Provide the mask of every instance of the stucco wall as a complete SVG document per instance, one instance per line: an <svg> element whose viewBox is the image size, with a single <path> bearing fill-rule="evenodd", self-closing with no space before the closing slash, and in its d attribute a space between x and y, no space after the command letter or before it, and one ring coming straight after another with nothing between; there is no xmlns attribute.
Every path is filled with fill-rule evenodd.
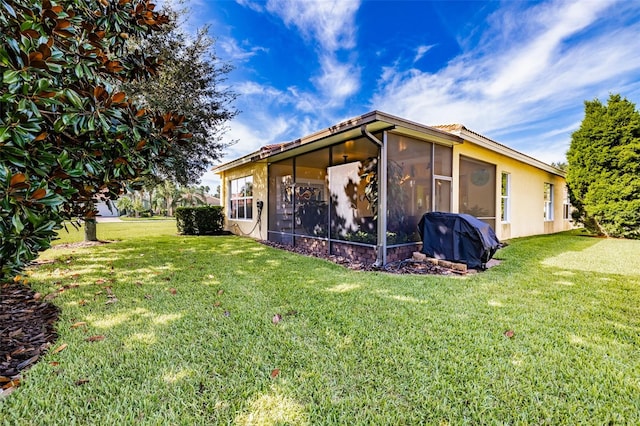
<svg viewBox="0 0 640 426"><path fill-rule="evenodd" d="M500 240L531 235L558 232L571 229L572 225L570 221L563 219L563 189L566 183L564 178L522 162L492 151L468 141L454 147L453 212L459 211L459 165L460 155L473 158L496 165L496 222L495 231L497 236ZM511 215L509 223L501 223L500 217L501 209L501 176L503 172L509 173L511 181ZM554 221L544 221L544 182L553 184L554 192Z"/></svg>
<svg viewBox="0 0 640 426"><path fill-rule="evenodd" d="M267 167L266 163L250 163L221 173L221 203L224 207L225 217L225 229L239 235L247 235L254 238L267 240L267 227L268 223L267 192L268 185L267 176ZM229 197L230 183L233 179L237 179L246 176L253 176L253 220L229 220ZM264 205L261 218L261 224L257 225L258 217L257 201L263 201Z"/></svg>

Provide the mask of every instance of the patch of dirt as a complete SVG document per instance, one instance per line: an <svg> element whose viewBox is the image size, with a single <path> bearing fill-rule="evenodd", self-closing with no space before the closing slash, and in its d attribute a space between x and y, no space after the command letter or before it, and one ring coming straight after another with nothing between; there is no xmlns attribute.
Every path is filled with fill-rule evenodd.
<svg viewBox="0 0 640 426"><path fill-rule="evenodd" d="M266 241L262 240L261 243L268 246L308 256L322 258L328 260L352 270L369 271L381 271L396 274L412 274L435 275L458 275L455 271L433 264L427 261L419 261L410 259L399 261L391 262L382 267L377 267L372 264L369 264L350 260L342 256L319 254L311 250L301 247L294 247L270 241Z"/></svg>
<svg viewBox="0 0 640 426"><path fill-rule="evenodd" d="M54 325L58 318L59 311L57 307L45 301L40 294L36 293L24 284L11 282L0 285L0 397L11 392L20 382L21 377L20 372L34 364L57 338Z"/></svg>
<svg viewBox="0 0 640 426"><path fill-rule="evenodd" d="M62 249L79 248L92 247L111 243L113 241L84 241L80 242L72 243L53 245L50 249Z"/></svg>

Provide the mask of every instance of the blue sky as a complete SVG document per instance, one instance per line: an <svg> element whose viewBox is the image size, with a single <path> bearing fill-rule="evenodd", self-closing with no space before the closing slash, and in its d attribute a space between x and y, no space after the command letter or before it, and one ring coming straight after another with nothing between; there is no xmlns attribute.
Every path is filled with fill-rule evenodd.
<svg viewBox="0 0 640 426"><path fill-rule="evenodd" d="M184 27L191 32L207 23L216 40L217 56L235 66L226 83L239 95L235 106L243 112L230 123L227 139L239 141L226 151L225 162L254 151L264 145L292 140L375 109L429 125L457 123L545 162L564 161L572 132L578 128L584 113L584 101L596 98L606 101L610 93L619 93L640 105L640 0L526 1L400 1L300 0L238 1L186 0L191 13ZM202 181L214 189L220 180L209 172Z"/></svg>

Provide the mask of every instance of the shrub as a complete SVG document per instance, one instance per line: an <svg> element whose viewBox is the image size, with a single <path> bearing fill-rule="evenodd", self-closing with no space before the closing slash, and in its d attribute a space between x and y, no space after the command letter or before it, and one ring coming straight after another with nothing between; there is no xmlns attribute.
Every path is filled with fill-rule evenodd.
<svg viewBox="0 0 640 426"><path fill-rule="evenodd" d="M200 206L196 207L181 207L177 208L175 214L177 227L180 234L187 235L214 235L223 233L224 218L223 209L221 206Z"/></svg>

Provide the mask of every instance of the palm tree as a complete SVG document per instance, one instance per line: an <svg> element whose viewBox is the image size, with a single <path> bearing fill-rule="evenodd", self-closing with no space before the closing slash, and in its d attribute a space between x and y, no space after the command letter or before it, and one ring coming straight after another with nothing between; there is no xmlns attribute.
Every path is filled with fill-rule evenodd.
<svg viewBox="0 0 640 426"><path fill-rule="evenodd" d="M170 181L164 181L156 187L156 203L162 203L166 211L166 215L173 216L173 209L175 206L177 201L180 196L180 192L174 183Z"/></svg>

